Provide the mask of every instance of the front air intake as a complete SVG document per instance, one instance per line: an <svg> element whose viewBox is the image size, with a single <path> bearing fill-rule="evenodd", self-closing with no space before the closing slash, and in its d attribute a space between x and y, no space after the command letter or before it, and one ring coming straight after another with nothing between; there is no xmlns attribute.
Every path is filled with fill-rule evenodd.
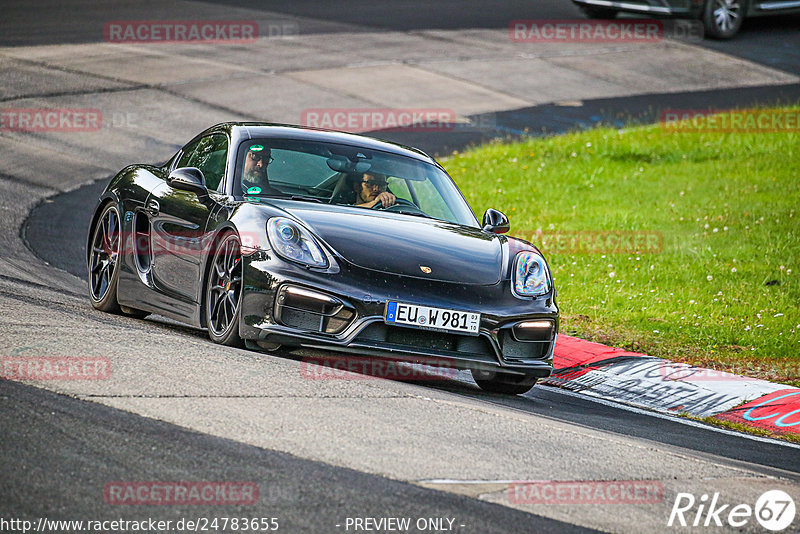
<svg viewBox="0 0 800 534"><path fill-rule="evenodd" d="M275 304L274 317L280 324L308 332L336 334L344 330L354 319L356 315L354 309L339 299L315 290L285 284L278 292Z"/></svg>

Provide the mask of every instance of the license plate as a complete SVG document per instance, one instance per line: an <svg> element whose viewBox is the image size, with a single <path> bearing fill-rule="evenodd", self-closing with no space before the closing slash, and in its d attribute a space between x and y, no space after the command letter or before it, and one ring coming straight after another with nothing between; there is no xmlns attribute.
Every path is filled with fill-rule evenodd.
<svg viewBox="0 0 800 534"><path fill-rule="evenodd" d="M420 328L472 334L479 334L480 314L447 309L421 306L396 302L388 302L386 308L385 322L389 324L396 324Z"/></svg>

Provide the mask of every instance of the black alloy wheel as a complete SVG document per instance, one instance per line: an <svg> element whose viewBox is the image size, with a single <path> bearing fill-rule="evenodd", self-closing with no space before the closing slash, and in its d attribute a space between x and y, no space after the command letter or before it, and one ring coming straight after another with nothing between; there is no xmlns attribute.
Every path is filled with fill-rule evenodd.
<svg viewBox="0 0 800 534"><path fill-rule="evenodd" d="M239 237L233 233L226 233L217 240L210 266L206 287L205 301L206 305L205 311L206 323L210 338L216 343L228 346L242 346L242 341L239 335L239 320L242 295L242 272L241 245Z"/></svg>
<svg viewBox="0 0 800 534"><path fill-rule="evenodd" d="M88 279L91 302L94 308L106 312L116 312L121 311L116 298L119 274L118 263L121 246L121 229L119 211L113 203L108 203L95 223L88 263Z"/></svg>

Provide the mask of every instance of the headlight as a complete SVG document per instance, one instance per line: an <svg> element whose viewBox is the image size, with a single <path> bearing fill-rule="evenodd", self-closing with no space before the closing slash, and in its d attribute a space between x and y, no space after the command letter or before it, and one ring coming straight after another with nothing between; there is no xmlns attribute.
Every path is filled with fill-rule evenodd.
<svg viewBox="0 0 800 534"><path fill-rule="evenodd" d="M270 243L275 253L286 259L312 267L324 268L328 266L327 260L321 249L312 236L307 230L289 219L281 217L275 217L268 220L267 225L267 232Z"/></svg>
<svg viewBox="0 0 800 534"><path fill-rule="evenodd" d="M512 288L514 295L520 297L533 297L543 295L549 292L551 289L550 279L547 265L543 257L534 252L526 251L517 254L514 265L513 284Z"/></svg>

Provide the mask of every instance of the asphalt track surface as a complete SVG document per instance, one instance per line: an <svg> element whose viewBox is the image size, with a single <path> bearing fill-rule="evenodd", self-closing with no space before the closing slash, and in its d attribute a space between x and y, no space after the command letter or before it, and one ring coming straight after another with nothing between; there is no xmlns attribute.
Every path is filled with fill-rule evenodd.
<svg viewBox="0 0 800 534"><path fill-rule="evenodd" d="M377 2L369 0L339 0L328 2L316 0L211 0L209 3L308 17L308 22L303 24L301 33L340 31L356 31L360 28L378 28L396 31L407 31L431 29L506 28L512 19L583 19L580 11L568 0L446 0L431 2L423 0L403 1L399 10L397 2ZM110 20L161 19L185 19L190 3L154 2L103 2L44 0L36 3L34 9L28 2L8 2L2 13L11 29L0 38L3 43L15 46L68 43L99 42L103 41L102 22ZM800 15L748 18L736 39L729 41L704 40L703 46L789 72L800 73ZM333 29L327 24L313 21L337 22L346 25L348 29Z"/></svg>
<svg viewBox="0 0 800 534"><path fill-rule="evenodd" d="M334 532L349 517L453 517L458 531L482 533L532 532L553 533L594 532L590 530L469 498L331 466L182 429L175 426L4 380L0 385L0 425L5 430L0 449L4 461L0 489L4 517L63 517L66 509L71 520L142 519L150 516L163 521L202 517L262 517L278 519L279 532ZM160 506L157 512L129 506L102 505L104 486L111 480L131 480L161 480L250 481L259 484L259 497L255 505L225 506Z"/></svg>
<svg viewBox="0 0 800 534"><path fill-rule="evenodd" d="M332 532L346 516L456 517L466 532L583 532L579 527L488 503L189 431L177 426L24 385L4 381L0 383L0 459L0 511L4 517L46 515L71 519L140 518L150 515L160 519L241 513L259 517L280 516L284 532ZM490 404L495 404L584 427L637 438L646 442L785 479L800 480L800 455L798 449L607 405L541 386L522 396L513 398L482 394L468 378L424 385ZM346 23L406 31L427 28L503 27L513 18L573 18L579 15L568 1L539 1L533 14L529 2L474 2L475 9L464 9L464 2L422 3L397 15L392 3L358 2L260 2L256 8ZM580 111L555 105L497 113L498 131L511 136L534 132L552 133L590 125L652 119L651 102L672 98L684 107L789 102L800 100L800 88L796 85L686 94L656 95L587 102ZM104 484L115 477L122 480L258 480L262 497L255 509L160 508L153 512L98 505ZM89 214L104 183L98 182L52 198L37 206L20 232L30 249L53 266L84 278L83 254ZM132 5L88 4L71 6L49 1L37 4L38 14L25 9L4 12L21 30L2 39L7 43L22 45L102 40L95 32L98 20L140 18ZM736 41L725 43L708 42L704 45L791 72L800 72L797 17L750 20ZM485 132L460 132L447 139L383 131L381 136L419 146L435 154L485 140ZM165 328L204 338L204 332L167 325ZM54 24L54 18L67 16L71 24ZM218 2L254 8L250 2ZM177 18L181 13L150 15ZM318 31L329 31L322 23Z"/></svg>
<svg viewBox="0 0 800 534"><path fill-rule="evenodd" d="M362 0L348 0L333 2L268 0L257 5L261 9L391 30L409 31L426 29L507 28L510 21L520 19L584 19L583 14L568 0L468 0L448 0L436 2L417 0L403 3L403 12L397 12L395 4ZM740 34L732 41L705 40L702 46L790 72L800 72L800 15L785 15L774 17L756 17L745 20ZM217 2L235 6L251 6L247 0L216 0Z"/></svg>

